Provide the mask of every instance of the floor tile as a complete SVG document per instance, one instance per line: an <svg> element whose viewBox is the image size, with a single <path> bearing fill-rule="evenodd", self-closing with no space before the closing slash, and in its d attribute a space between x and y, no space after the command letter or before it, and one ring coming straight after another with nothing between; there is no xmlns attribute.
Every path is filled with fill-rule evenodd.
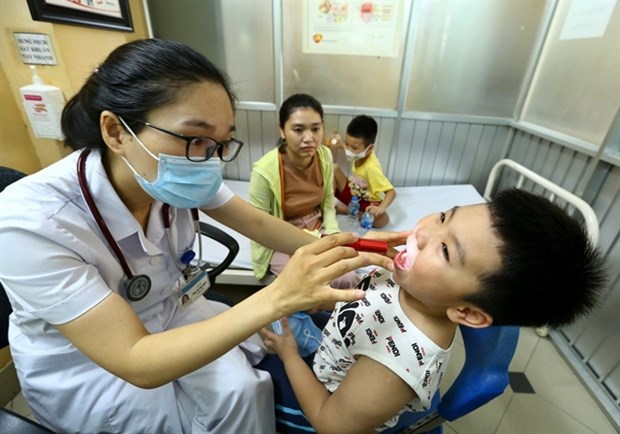
<svg viewBox="0 0 620 434"><path fill-rule="evenodd" d="M531 357L536 346L541 339L531 328L520 328L519 337L515 353L510 365L509 370L513 372L523 372L525 369Z"/></svg>
<svg viewBox="0 0 620 434"><path fill-rule="evenodd" d="M535 392L525 374L521 372L509 372L509 386L514 393L535 393Z"/></svg>
<svg viewBox="0 0 620 434"><path fill-rule="evenodd" d="M453 430L449 425L445 424L444 423L443 430L443 434L460 434L456 432L458 431Z"/></svg>
<svg viewBox="0 0 620 434"><path fill-rule="evenodd" d="M507 408L505 413L498 427L497 433L508 434L556 434L560 433L565 434L592 434L597 433L583 425L577 420L536 394L515 394Z"/></svg>
<svg viewBox="0 0 620 434"><path fill-rule="evenodd" d="M461 418L443 425L449 426L459 434L492 434L498 432L497 428L514 394L508 387L504 393L485 405L477 409Z"/></svg>
<svg viewBox="0 0 620 434"><path fill-rule="evenodd" d="M547 339L542 339L534 352L525 372L535 391L537 396L558 410L561 411L592 431L601 434L615 433L615 430L594 399L554 347L553 343Z"/></svg>

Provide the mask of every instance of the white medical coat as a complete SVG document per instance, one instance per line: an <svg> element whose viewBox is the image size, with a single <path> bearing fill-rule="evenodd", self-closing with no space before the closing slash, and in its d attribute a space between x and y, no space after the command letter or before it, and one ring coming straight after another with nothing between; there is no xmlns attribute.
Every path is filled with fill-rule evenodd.
<svg viewBox="0 0 620 434"><path fill-rule="evenodd" d="M155 389L140 389L105 371L77 350L54 326L77 318L106 298L113 291L123 295L124 272L91 214L80 191L76 169L79 150L62 160L8 187L0 196L0 277L14 310L10 317L9 334L10 347L24 395L36 418L53 429L63 432L143 432L147 433L208 432L274 432L272 387L268 373L252 369L248 356L254 364L263 356L262 350L250 342L235 348L214 362L178 380ZM85 170L88 187L103 218L123 253L133 274L148 274L153 285L145 299L130 304L150 332L154 333L209 318L225 309L224 305L201 298L182 310L178 307L174 293L182 276L171 255L171 249L178 258L193 247L195 232L190 210L172 210L171 231L173 245L169 247L161 215L161 202L152 205L146 234L113 189L101 161L101 154L94 150L88 157ZM223 205L234 195L223 183L214 199L205 208L214 209Z"/></svg>

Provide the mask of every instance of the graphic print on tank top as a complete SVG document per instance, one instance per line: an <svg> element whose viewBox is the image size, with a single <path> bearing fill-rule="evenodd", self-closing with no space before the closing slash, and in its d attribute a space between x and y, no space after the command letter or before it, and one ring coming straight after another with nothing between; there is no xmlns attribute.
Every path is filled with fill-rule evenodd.
<svg viewBox="0 0 620 434"><path fill-rule="evenodd" d="M314 357L313 370L319 380L332 394L338 387L359 356L364 356L379 362L401 378L413 389L417 396L404 406L403 410L423 411L429 408L433 396L441 383L449 356L450 348L444 349L439 347L413 324L404 312L398 300L399 287L392 279L390 273L380 269L376 269L362 279L357 288L365 290L366 295L364 299L337 305L332 317L323 330L323 341ZM397 418L393 418L385 426L391 426Z"/></svg>

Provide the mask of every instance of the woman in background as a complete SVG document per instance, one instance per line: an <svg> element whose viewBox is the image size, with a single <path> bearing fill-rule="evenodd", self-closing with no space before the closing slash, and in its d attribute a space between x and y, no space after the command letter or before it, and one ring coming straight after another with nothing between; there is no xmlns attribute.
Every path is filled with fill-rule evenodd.
<svg viewBox="0 0 620 434"><path fill-rule="evenodd" d="M336 216L333 183L333 162L331 151L322 144L324 131L322 105L312 96L300 93L292 95L284 101L279 111L279 124L281 137L276 148L267 153L253 165L249 190L250 203L259 209L302 229L318 237L324 234L334 234L340 232ZM257 279L261 279L269 272L277 276L282 272L290 257L288 253L276 251L253 240L251 244L253 267ZM352 288L359 282L359 277L352 271L332 281L331 286L339 288Z"/></svg>

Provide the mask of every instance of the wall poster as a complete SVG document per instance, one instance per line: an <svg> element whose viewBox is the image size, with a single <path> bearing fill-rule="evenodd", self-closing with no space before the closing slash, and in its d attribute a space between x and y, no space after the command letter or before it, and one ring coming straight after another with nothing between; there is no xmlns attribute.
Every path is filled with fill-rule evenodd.
<svg viewBox="0 0 620 434"><path fill-rule="evenodd" d="M312 0L304 2L303 31L303 53L314 54L361 55L368 56L395 57L399 55L401 27L403 23L401 0L376 0L372 1L352 0Z"/></svg>

